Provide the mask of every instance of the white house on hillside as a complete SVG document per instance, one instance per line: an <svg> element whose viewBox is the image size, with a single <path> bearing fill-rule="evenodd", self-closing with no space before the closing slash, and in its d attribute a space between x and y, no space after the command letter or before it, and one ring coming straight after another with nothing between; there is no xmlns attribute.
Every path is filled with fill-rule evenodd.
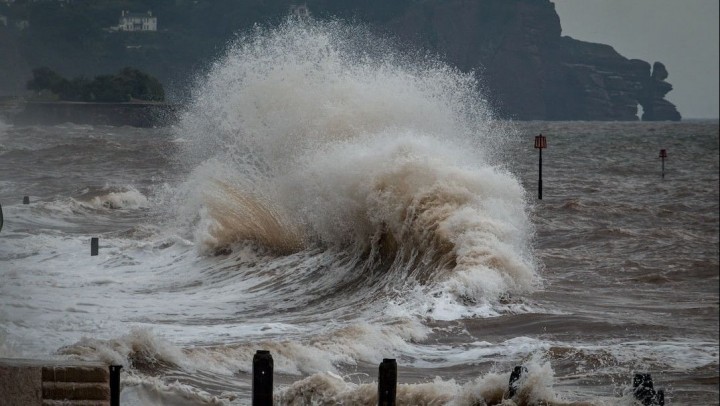
<svg viewBox="0 0 720 406"><path fill-rule="evenodd" d="M116 28L121 31L157 31L157 17L152 16L151 10L146 13L131 13L128 11L123 10L119 20L119 24Z"/></svg>

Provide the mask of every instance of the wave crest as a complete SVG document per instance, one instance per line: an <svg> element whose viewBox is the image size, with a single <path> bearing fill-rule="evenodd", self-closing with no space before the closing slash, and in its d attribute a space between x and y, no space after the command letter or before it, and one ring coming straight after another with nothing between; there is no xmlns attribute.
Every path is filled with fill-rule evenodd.
<svg viewBox="0 0 720 406"><path fill-rule="evenodd" d="M421 281L446 279L451 276L460 278L454 288L458 294L478 298L484 295L497 296L507 291L520 292L530 291L537 281L533 257L527 243L533 231L526 210L524 190L513 176L495 167L476 163L470 154L434 138L409 134L381 136L341 144L309 157L302 170L284 180L282 190L282 201L289 206L288 212L296 213L310 234L327 245L353 246L360 251L369 252L372 259L408 269L407 275Z"/></svg>
<svg viewBox="0 0 720 406"><path fill-rule="evenodd" d="M93 209L130 209L149 208L148 198L135 188L131 186L127 186L122 188L105 187L100 189L90 188L86 190L79 196L75 200L83 205Z"/></svg>
<svg viewBox="0 0 720 406"><path fill-rule="evenodd" d="M493 119L473 74L465 74L431 58L400 53L362 28L331 22L289 20L276 29L260 29L232 45L226 54L197 85L195 99L182 118L177 130L183 141L178 159L196 168L183 188L186 200L178 205L196 209L196 233L207 253L225 252L233 243L248 240L279 253L292 253L309 247L331 247L348 251L348 256L369 258L361 268L396 273L395 281L410 277L423 283L453 279L452 291L470 299L531 290L537 280L528 244L533 232L526 212L524 191L516 179L498 166L509 133Z"/></svg>
<svg viewBox="0 0 720 406"><path fill-rule="evenodd" d="M281 207L274 205L267 199L246 193L230 184L216 179L214 183L222 198L207 199L208 214L213 220L208 230L211 238L204 241L207 249L211 249L216 252L226 250L231 244L243 241L252 241L281 254L286 254L300 251L304 246L303 235L291 221L289 216L283 213Z"/></svg>

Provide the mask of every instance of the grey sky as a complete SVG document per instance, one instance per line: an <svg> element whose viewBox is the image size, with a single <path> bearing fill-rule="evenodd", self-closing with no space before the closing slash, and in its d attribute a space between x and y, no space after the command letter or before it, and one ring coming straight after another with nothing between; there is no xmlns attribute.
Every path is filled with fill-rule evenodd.
<svg viewBox="0 0 720 406"><path fill-rule="evenodd" d="M666 97L674 103L684 118L717 118L719 114L719 79L720 73L719 50L719 0L553 0L560 18L563 34L580 40L610 44L623 56L645 60L651 63L659 61L665 64L669 73L668 81L675 87Z"/></svg>

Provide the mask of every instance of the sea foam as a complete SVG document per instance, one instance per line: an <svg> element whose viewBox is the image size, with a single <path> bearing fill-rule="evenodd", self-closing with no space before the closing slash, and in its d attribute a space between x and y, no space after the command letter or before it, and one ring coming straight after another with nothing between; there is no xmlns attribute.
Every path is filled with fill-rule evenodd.
<svg viewBox="0 0 720 406"><path fill-rule="evenodd" d="M194 169L177 189L177 217L194 229L195 240L203 253L227 252L235 242L250 241L283 255L319 246L344 249L366 256L370 268L382 267L425 284L442 283L455 297L474 302L509 292L520 294L532 291L539 283L530 246L533 230L527 214L525 192L515 177L502 168L502 155L509 138L507 130L492 117L474 75L461 72L425 55L397 52L386 39L374 37L362 28L331 22L289 20L276 29L260 29L236 41L197 83L193 100L177 127L177 137L184 139L177 158Z"/></svg>

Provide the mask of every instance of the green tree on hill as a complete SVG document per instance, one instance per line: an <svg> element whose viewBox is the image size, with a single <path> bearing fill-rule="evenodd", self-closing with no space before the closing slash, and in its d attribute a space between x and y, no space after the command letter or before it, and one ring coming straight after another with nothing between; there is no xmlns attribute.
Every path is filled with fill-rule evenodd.
<svg viewBox="0 0 720 406"><path fill-rule="evenodd" d="M136 69L125 67L114 77L119 80L123 89L128 90L131 97L135 99L155 101L160 101L164 100L164 90L160 82L155 78Z"/></svg>
<svg viewBox="0 0 720 406"><path fill-rule="evenodd" d="M60 93L67 80L47 67L41 67L32 70L33 78L28 82L26 87L30 90L33 90L39 92L46 89L58 94Z"/></svg>

